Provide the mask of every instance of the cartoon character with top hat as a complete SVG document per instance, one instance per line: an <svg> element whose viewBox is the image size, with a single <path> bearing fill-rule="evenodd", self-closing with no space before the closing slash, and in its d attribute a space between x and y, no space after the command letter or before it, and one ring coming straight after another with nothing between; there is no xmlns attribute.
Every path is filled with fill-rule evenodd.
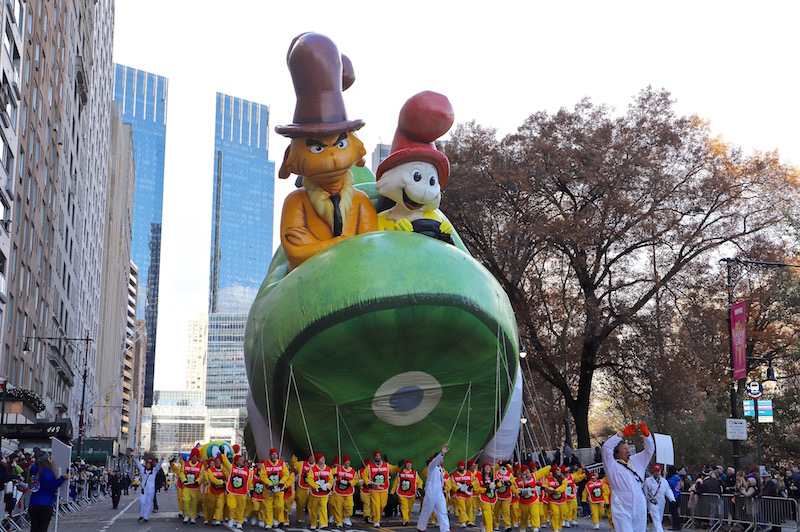
<svg viewBox="0 0 800 532"><path fill-rule="evenodd" d="M292 270L315 254L332 246L346 238L377 230L377 214L367 195L354 187L353 178L350 168L355 164L363 167L366 151L354 132L364 125L363 120L347 120L342 94L355 80L352 65L328 37L315 33L304 33L295 38L290 46L287 61L293 79L297 100L294 117L294 123L276 127L276 132L291 139L279 172L279 178L286 179L293 173L302 177L303 187L292 192L285 201L281 221L281 243Z"/></svg>

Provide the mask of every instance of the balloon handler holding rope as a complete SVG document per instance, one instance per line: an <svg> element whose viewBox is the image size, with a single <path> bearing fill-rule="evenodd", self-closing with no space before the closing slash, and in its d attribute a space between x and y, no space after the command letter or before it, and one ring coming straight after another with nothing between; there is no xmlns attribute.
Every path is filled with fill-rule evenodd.
<svg viewBox="0 0 800 532"><path fill-rule="evenodd" d="M381 449L385 456L422 463L444 439L453 455L467 459L482 455L491 462L511 455L518 436L522 389L516 320L507 296L493 276L470 255L439 206L441 187L449 178L449 162L433 143L452 126L454 113L446 96L428 91L412 96L401 109L391 154L378 170L379 180L362 164L365 151L355 132L365 123L347 118L342 92L355 82L352 63L327 36L307 32L293 39L286 57L297 97L293 123L275 129L291 140L278 176L284 179L295 173L299 187L286 198L281 217L281 242L249 314L245 337L245 361L249 382L247 443L251 453L266 457L273 446L283 455L308 456L321 450L350 455L360 465L371 449Z"/></svg>

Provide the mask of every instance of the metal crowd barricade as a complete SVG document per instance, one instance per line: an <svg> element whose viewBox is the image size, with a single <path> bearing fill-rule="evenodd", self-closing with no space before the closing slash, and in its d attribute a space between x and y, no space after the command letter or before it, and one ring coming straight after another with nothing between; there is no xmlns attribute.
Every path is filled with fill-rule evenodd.
<svg viewBox="0 0 800 532"><path fill-rule="evenodd" d="M731 529L738 527L745 532L771 528L775 530L779 528L788 531L792 530L800 532L800 524L798 518L798 504L796 500L779 497L761 497L749 498L741 496L724 495L723 499L726 522Z"/></svg>
<svg viewBox="0 0 800 532"><path fill-rule="evenodd" d="M723 502L720 496L716 494L697 494L682 492L680 499L680 511L681 517L684 521L684 527L691 528L696 527L702 523L707 524L710 531L713 532L721 528L723 524Z"/></svg>

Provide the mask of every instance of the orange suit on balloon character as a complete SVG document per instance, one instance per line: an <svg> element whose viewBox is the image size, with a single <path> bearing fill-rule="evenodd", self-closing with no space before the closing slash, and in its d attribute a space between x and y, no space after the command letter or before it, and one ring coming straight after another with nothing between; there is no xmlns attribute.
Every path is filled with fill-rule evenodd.
<svg viewBox="0 0 800 532"><path fill-rule="evenodd" d="M292 270L313 255L330 247L347 237L377 230L377 214L367 195L354 187L353 178L350 168L354 163L363 167L366 151L354 132L363 126L363 120L347 120L342 94L355 80L352 65L347 57L339 53L337 47L328 37L315 33L304 33L294 39L288 53L287 62L293 79L297 100L293 124L276 127L276 132L292 139L279 172L279 178L284 179L293 173L302 177L303 187L292 192L284 202L281 221L281 243Z"/></svg>

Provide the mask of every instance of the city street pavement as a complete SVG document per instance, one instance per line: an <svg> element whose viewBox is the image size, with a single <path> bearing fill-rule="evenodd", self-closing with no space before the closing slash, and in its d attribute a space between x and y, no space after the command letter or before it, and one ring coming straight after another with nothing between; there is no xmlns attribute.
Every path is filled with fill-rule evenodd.
<svg viewBox="0 0 800 532"><path fill-rule="evenodd" d="M193 529L199 531L228 531L226 527L214 527L202 524L201 517L196 525L184 524L177 516L177 499L175 491L158 494L159 511L152 513L148 523L138 522L139 512L138 494L131 491L130 495L123 495L118 508L113 510L110 498L96 503L75 513L60 517L58 524L58 531L69 532L162 532L180 530L187 532ZM382 527L377 529L365 524L360 514L352 517L353 525L342 532L353 531L375 532L388 530L392 532L415 532L416 511L411 526L402 527L400 518L384 518L381 523ZM563 532L572 532L576 529L589 532L593 530L590 518L579 518L579 527L564 528ZM272 530L284 532L311 532L308 528L292 526L287 528ZM244 530L259 531L260 527L244 524ZM609 531L608 522L604 519L600 525L600 530ZM456 532L462 530L457 523L451 522L451 529ZM480 528L465 528L465 532L479 532ZM428 532L439 532L438 527L428 526ZM55 530L55 516L48 530ZM553 532L549 527L543 527L540 532ZM334 527L327 530L334 532L339 530ZM648 531L653 530L652 524L648 524ZM665 523L665 529L669 530L669 525ZM519 532L518 527L512 532Z"/></svg>

